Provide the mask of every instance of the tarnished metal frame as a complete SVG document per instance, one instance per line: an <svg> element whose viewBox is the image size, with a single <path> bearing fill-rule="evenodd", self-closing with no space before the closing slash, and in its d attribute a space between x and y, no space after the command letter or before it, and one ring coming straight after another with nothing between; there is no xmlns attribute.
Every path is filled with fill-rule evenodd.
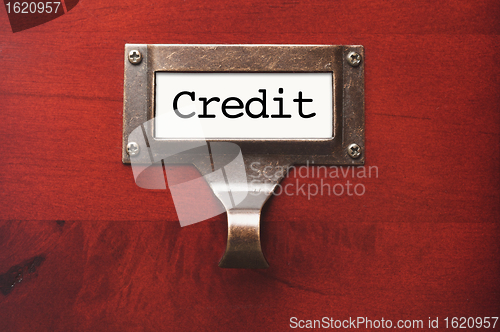
<svg viewBox="0 0 500 332"><path fill-rule="evenodd" d="M206 142L230 142L238 144L242 152L244 165L238 165L246 168L249 191L260 192L258 196L252 195L234 207L224 200L226 187L225 180L214 175L210 158L194 151L168 158L169 163L190 163L196 166L227 210L228 220L228 236L226 250L218 266L229 268L265 268L269 266L261 250L260 235L260 213L263 206L285 174L278 171L294 164L314 163L318 165L363 165L365 160L364 123L364 50L362 46L284 45L156 45L128 44L125 48L125 72L122 162L128 165L131 157L126 153L129 134L137 127L143 125L145 136L150 137L149 146L175 146L176 140L153 139L154 121L144 124L154 117L155 72L162 71L189 72L331 72L333 81L333 131L331 139L207 139ZM141 147L149 152L134 154L134 163L150 164L152 160L162 160L162 155L155 155L155 149ZM259 171L275 175L271 178L266 177L266 182L256 183L249 175L256 169L255 162ZM131 64L127 56L131 50L139 50L143 60L138 64ZM349 63L347 57L352 51L361 55L361 62L355 66ZM361 153L348 155L348 146L359 146ZM184 140L181 144L198 140Z"/></svg>
<svg viewBox="0 0 500 332"><path fill-rule="evenodd" d="M345 165L364 165L364 61L357 67L352 67L345 58L349 52L357 52L364 58L364 50L362 46L288 45L159 45L127 44L125 48L125 72L122 159L123 163L130 164L130 158L126 150L129 135L132 130L154 117L155 72L160 71L185 72L332 72L334 82L333 101L333 139L293 139L275 140L208 139L207 142L216 141L236 142L240 147L244 155L253 154L270 154L292 157L294 163L305 163ZM142 62L137 65L130 64L127 54L134 49L142 53ZM348 154L347 147L354 143L360 146L362 152L359 158L353 159ZM153 130L152 126L144 129Z"/></svg>

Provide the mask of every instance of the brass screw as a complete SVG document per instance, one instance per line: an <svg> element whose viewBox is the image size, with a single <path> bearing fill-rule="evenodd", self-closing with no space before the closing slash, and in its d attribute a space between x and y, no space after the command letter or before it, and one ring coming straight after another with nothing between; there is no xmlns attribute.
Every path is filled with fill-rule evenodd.
<svg viewBox="0 0 500 332"><path fill-rule="evenodd" d="M361 148L359 145L355 144L350 144L348 148L348 154L354 159L358 158L361 154Z"/></svg>
<svg viewBox="0 0 500 332"><path fill-rule="evenodd" d="M128 55L129 62L135 65L139 64L142 60L142 54L137 50L131 50Z"/></svg>
<svg viewBox="0 0 500 332"><path fill-rule="evenodd" d="M356 52L349 52L347 56L347 60L351 66L356 67L360 65L362 59L360 54Z"/></svg>

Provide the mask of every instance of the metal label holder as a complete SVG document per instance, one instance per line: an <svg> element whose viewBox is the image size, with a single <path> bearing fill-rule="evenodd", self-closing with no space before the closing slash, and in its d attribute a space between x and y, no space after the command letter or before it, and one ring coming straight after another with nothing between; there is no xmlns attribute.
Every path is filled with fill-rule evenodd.
<svg viewBox="0 0 500 332"><path fill-rule="evenodd" d="M194 146L190 153L180 154L168 159L168 163L192 164L197 167L226 209L228 217L228 236L226 250L218 266L226 268L265 268L269 266L261 250L260 235L260 214L263 206L285 174L278 171L295 164L336 165L359 166L365 163L364 120L364 50L362 46L298 45L161 45L127 44L125 48L124 96L122 159L123 164L138 163L150 164L163 158L152 147L165 147L177 143L167 140L154 138L152 120L155 114L155 73L160 71L189 72L331 72L333 79L333 130L331 139L296 139L276 140L248 139L207 139L207 144L222 144L228 142L237 144L241 150L244 166L249 174L252 163L258 162L262 170L276 175L258 184L249 177L239 180L246 183L245 190L260 194L250 195L236 205L228 199L227 187L224 178L213 173L214 167L212 156L208 157L195 148L202 143L195 140L187 141ZM142 126L143 137L137 137L135 129ZM217 160L224 160L225 156L221 154ZM213 147L209 154L218 153Z"/></svg>

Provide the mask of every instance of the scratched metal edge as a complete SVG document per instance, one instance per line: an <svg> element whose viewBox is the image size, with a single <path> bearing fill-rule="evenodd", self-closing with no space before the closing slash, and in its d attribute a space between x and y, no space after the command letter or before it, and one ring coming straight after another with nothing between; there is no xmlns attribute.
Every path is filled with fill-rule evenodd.
<svg viewBox="0 0 500 332"><path fill-rule="evenodd" d="M344 48L343 61L343 112L342 118L344 122L343 124L342 147L343 152L347 154L347 150L348 146L354 143L359 145L361 149L361 155L357 158L363 165L365 161L365 119L364 84L364 73L365 55L363 46L349 46ZM356 52L361 55L361 62L359 66L353 67L346 61L347 57L350 52Z"/></svg>
<svg viewBox="0 0 500 332"><path fill-rule="evenodd" d="M126 164L130 164L130 156L127 154L126 147L128 143L128 137L133 130L147 121L147 113L149 101L148 96L147 76L148 58L147 45L139 44L126 44L124 52L124 91L123 114L122 158L122 162ZM142 55L142 60L140 64L134 65L129 62L128 57L129 52L134 49L138 50Z"/></svg>
<svg viewBox="0 0 500 332"><path fill-rule="evenodd" d="M122 151L122 163L130 164L130 158L126 151L128 136L133 129L154 117L154 72L159 71L206 72L318 72L332 71L334 79L334 138L325 140L231 140L211 139L207 142L232 142L239 145L244 155L254 155L263 154L284 157L296 164L312 163L330 165L363 165L365 161L364 128L364 52L363 46L305 45L161 45L127 44L125 48L124 103L124 113ZM351 67L346 60L346 54L351 51L356 51L362 55L362 61L359 67ZM131 49L139 49L143 55L143 61L138 65L132 65L126 57ZM356 159L351 158L346 151L350 143L356 143L362 147L362 155ZM177 160L170 158L168 163L192 163L197 157L187 158L185 155ZM149 163L149 158L143 152L133 161ZM145 128L151 138L153 136L153 122ZM154 144L173 144L165 140L155 140ZM153 158L158 161L162 157L153 153Z"/></svg>

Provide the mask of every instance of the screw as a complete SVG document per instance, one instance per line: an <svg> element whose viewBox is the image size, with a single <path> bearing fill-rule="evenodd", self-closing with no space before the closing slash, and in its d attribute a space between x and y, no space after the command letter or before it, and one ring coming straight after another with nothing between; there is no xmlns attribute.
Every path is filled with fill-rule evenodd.
<svg viewBox="0 0 500 332"><path fill-rule="evenodd" d="M351 66L356 67L360 65L361 61L361 56L359 53L355 52L350 52L347 56L347 60Z"/></svg>
<svg viewBox="0 0 500 332"><path fill-rule="evenodd" d="M348 148L348 153L351 157L355 159L359 157L361 154L361 148L359 145L355 144L350 144Z"/></svg>
<svg viewBox="0 0 500 332"><path fill-rule="evenodd" d="M137 50L131 50L128 56L129 62L135 65L139 64L142 60L142 54Z"/></svg>
<svg viewBox="0 0 500 332"><path fill-rule="evenodd" d="M139 154L140 150L140 149L139 145L135 142L129 142L127 145L127 152L129 155L130 156L135 156Z"/></svg>

